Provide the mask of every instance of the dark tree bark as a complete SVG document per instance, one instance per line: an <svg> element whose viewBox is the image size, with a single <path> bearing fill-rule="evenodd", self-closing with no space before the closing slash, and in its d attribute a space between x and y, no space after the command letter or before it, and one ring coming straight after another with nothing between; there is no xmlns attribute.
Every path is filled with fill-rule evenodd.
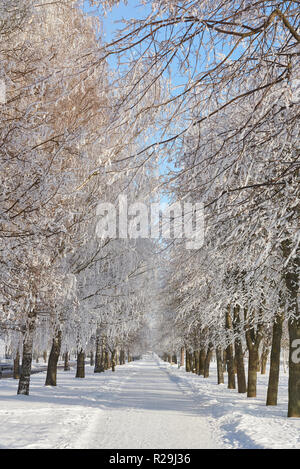
<svg viewBox="0 0 300 469"><path fill-rule="evenodd" d="M266 370L269 353L270 350L269 349L268 345L264 343L263 345L263 349L261 355L261 361L260 365L261 365L260 371L262 375L266 374Z"/></svg>
<svg viewBox="0 0 300 469"><path fill-rule="evenodd" d="M94 362L95 364L94 359L94 355L92 351L90 351L90 366L94 366Z"/></svg>
<svg viewBox="0 0 300 469"><path fill-rule="evenodd" d="M62 334L60 330L57 330L53 338L51 351L50 352L48 360L47 372L45 384L47 386L56 386L57 376L57 365L61 349L61 338Z"/></svg>
<svg viewBox="0 0 300 469"><path fill-rule="evenodd" d="M82 348L78 351L77 356L77 365L76 374L76 378L85 378L85 354L83 349Z"/></svg>
<svg viewBox="0 0 300 469"><path fill-rule="evenodd" d="M200 349L199 360L199 375L205 376L204 375L204 370L206 354L206 350L203 348Z"/></svg>
<svg viewBox="0 0 300 469"><path fill-rule="evenodd" d="M249 356L248 365L248 384L247 397L256 397L257 375L258 352L256 345L251 345L248 349Z"/></svg>
<svg viewBox="0 0 300 469"><path fill-rule="evenodd" d="M187 349L186 351L186 358L185 362L186 368L186 372L190 372L191 370L191 366L190 353Z"/></svg>
<svg viewBox="0 0 300 469"><path fill-rule="evenodd" d="M20 377L20 354L19 350L17 350L16 355L14 359L13 370L13 379L19 379Z"/></svg>
<svg viewBox="0 0 300 469"><path fill-rule="evenodd" d="M256 332L253 326L249 327L246 331L246 339L249 357L248 360L248 376L247 397L256 397L257 387L257 373L259 357L259 351L258 353L260 343L262 339L262 325L259 323L257 327Z"/></svg>
<svg viewBox="0 0 300 469"><path fill-rule="evenodd" d="M210 362L212 357L213 349L213 344L211 343L210 342L207 349L206 358L205 356L204 371L204 378L208 378L209 376L209 372Z"/></svg>
<svg viewBox="0 0 300 469"><path fill-rule="evenodd" d="M98 337L97 335L96 344L95 361L94 372L96 373L100 373L105 371L105 356L104 347L105 341L103 338L101 342L99 335Z"/></svg>
<svg viewBox="0 0 300 469"><path fill-rule="evenodd" d="M283 314L278 314L274 319L272 339L271 353L270 362L270 368L268 385L267 398L266 405L277 405L278 390L280 367L281 341L282 335L282 329L284 317Z"/></svg>
<svg viewBox="0 0 300 469"><path fill-rule="evenodd" d="M223 364L222 355L222 351L220 347L217 347L216 350L217 368L218 385L219 384L224 384L224 379Z"/></svg>
<svg viewBox="0 0 300 469"><path fill-rule="evenodd" d="M22 364L20 377L18 385L18 389L17 394L29 395L30 379L32 363L33 347L33 338L35 329L36 317L35 312L33 311L29 313L26 326L26 331L23 338Z"/></svg>
<svg viewBox="0 0 300 469"><path fill-rule="evenodd" d="M200 354L199 350L195 350L197 351L194 351L194 357L195 369L195 373L199 375L200 367L200 361L199 352Z"/></svg>
<svg viewBox="0 0 300 469"><path fill-rule="evenodd" d="M227 371L227 367L226 354L226 348L223 352L223 372L225 373Z"/></svg>
<svg viewBox="0 0 300 469"><path fill-rule="evenodd" d="M69 353L67 350L64 354L64 371L70 371L69 355Z"/></svg>
<svg viewBox="0 0 300 469"><path fill-rule="evenodd" d="M226 365L228 376L228 389L235 389L236 387L235 382L235 378L234 361L233 346L230 342L226 348ZM225 323L225 328L229 334L232 330L232 321L230 311L230 307L228 307L226 312Z"/></svg>
<svg viewBox="0 0 300 469"><path fill-rule="evenodd" d="M288 417L295 417L300 418L300 316L298 292L299 288L300 256L300 248L298 247L296 252L292 256L292 249L290 241L288 239L282 243L282 250L284 258L288 260L288 264L286 267L286 272L284 276L286 286L288 294L287 297L288 327L289 335L289 369L288 392Z"/></svg>
<svg viewBox="0 0 300 469"><path fill-rule="evenodd" d="M120 352L120 365L124 365L125 361L125 354L123 349L121 349Z"/></svg>
<svg viewBox="0 0 300 469"><path fill-rule="evenodd" d="M259 353L259 350L258 352L257 367L257 372L260 372L261 370L261 357Z"/></svg>
<svg viewBox="0 0 300 469"><path fill-rule="evenodd" d="M289 369L288 392L289 399L288 408L288 417L296 417L300 418L300 318L290 319L288 323L289 335Z"/></svg>
<svg viewBox="0 0 300 469"><path fill-rule="evenodd" d="M100 339L98 335L97 334L96 341L95 359L94 372L100 372L98 370L101 359L101 350Z"/></svg>
<svg viewBox="0 0 300 469"><path fill-rule="evenodd" d="M196 359L195 352L193 352L190 354L191 368L192 373L196 373Z"/></svg>
<svg viewBox="0 0 300 469"><path fill-rule="evenodd" d="M114 349L111 353L111 367L113 372L115 372L116 362L116 350Z"/></svg>
<svg viewBox="0 0 300 469"><path fill-rule="evenodd" d="M300 250L299 247L294 257L290 260L285 277L285 281L288 293L288 300L287 309L289 316L288 324L289 338L289 369L288 392L289 401L288 402L288 417L300 417L300 315L298 294L299 286L300 256ZM283 243L283 253L285 258L290 257L291 251L290 242Z"/></svg>
<svg viewBox="0 0 300 469"><path fill-rule="evenodd" d="M104 369L107 370L109 369L111 365L110 364L110 360L109 353L107 349L105 349L104 354L104 358L103 356L104 362Z"/></svg>
<svg viewBox="0 0 300 469"><path fill-rule="evenodd" d="M233 329L235 333L234 350L235 348L235 358L237 377L238 393L247 393L246 377L244 365L244 356L242 344L240 336L242 332L240 324L240 310L239 306L235 306L233 312Z"/></svg>

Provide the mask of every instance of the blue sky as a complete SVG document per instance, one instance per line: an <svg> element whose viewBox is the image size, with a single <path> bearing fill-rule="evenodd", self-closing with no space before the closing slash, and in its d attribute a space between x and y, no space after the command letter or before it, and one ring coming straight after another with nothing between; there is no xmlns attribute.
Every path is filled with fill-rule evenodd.
<svg viewBox="0 0 300 469"><path fill-rule="evenodd" d="M121 20L123 19L137 18L145 16L145 6L140 6L139 1L135 0L129 0L127 6L122 2L117 6L113 7L112 10L107 12L106 16L101 17L103 25L104 39L105 42L110 42L112 39L114 34L117 30L122 28ZM96 15L99 14L96 9L97 8L92 8L87 5L84 10Z"/></svg>

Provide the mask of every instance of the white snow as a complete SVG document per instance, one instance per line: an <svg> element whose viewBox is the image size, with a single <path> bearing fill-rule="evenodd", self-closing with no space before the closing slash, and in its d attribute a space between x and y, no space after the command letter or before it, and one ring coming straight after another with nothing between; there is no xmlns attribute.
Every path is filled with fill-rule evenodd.
<svg viewBox="0 0 300 469"><path fill-rule="evenodd" d="M210 368L210 377L205 379L192 373L186 373L183 368L178 369L177 365L170 365L161 361L160 366L165 367L172 377L178 382L179 386L184 385L189 387L189 393L196 399L200 415L208 418L216 433L221 436L224 448L261 449L300 449L300 419L294 418L287 418L288 398L288 374L280 370L280 377L277 406L265 406L268 381L268 369L265 375L257 374L257 398L247 398L245 394L238 394L237 390L227 390L227 374L224 375L225 385L217 385L217 376L216 363L212 362Z"/></svg>
<svg viewBox="0 0 300 469"><path fill-rule="evenodd" d="M250 400L236 392L215 384L216 380L214 364L210 378L205 379L163 362L150 353L141 360L117 367L115 374L110 370L100 374L93 374L93 368L86 365L86 379L74 379L74 369L68 372L58 370L58 385L54 387L44 387L45 373L32 375L30 396L16 396L17 381L10 379L0 380L0 448L135 448L162 448L300 448L300 420L286 418L286 375L282 376L280 387L280 404L276 407L264 407L266 377L260 377L258 398Z"/></svg>

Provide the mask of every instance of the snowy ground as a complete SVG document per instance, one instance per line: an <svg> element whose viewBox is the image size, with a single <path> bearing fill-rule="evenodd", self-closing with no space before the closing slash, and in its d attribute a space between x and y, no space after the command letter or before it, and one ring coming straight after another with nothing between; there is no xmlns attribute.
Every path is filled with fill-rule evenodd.
<svg viewBox="0 0 300 469"><path fill-rule="evenodd" d="M200 415L207 417L216 434L222 439L223 447L228 448L257 449L300 449L300 420L295 418L287 418L288 400L287 396L288 374L281 371L279 387L278 406L265 406L267 391L268 375L257 374L258 382L256 398L247 398L245 394L238 394L236 390L229 390L226 383L227 375L225 375L225 385L217 385L216 363L211 363L210 377L206 379L191 373L186 373L184 369L180 369L176 366L160 362L160 366L165 367L173 378L179 385L188 385L189 392L197 402Z"/></svg>
<svg viewBox="0 0 300 469"><path fill-rule="evenodd" d="M16 396L17 381L10 379L0 380L0 448L133 448L161 448L300 448L300 420L286 418L287 402L286 391L287 375L282 375L280 386L280 404L276 407L265 407L266 377L259 376L259 397L251 400L223 386L217 386L214 364L210 378L205 379L169 365L149 355L142 360L118 367L114 374L110 370L101 374L94 374L92 367L86 366L86 379L74 379L74 371L58 371L58 387L44 387L45 373L33 375L30 396Z"/></svg>

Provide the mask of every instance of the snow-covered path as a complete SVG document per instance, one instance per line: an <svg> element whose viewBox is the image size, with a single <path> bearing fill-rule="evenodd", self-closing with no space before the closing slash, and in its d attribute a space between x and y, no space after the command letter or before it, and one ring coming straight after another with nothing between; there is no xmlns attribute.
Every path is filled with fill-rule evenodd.
<svg viewBox="0 0 300 469"><path fill-rule="evenodd" d="M150 353L141 360L117 367L115 372L108 370L104 373L95 374L92 366L86 364L86 379L75 379L75 368L67 372L58 370L57 387L45 386L45 371L31 376L30 396L16 396L18 381L11 379L0 379L0 448L44 448L66 448L151 449L238 448L300 448L300 419L287 418L287 374L281 371L279 389L279 406L265 406L268 375L258 375L258 397L249 399L243 394L238 394L236 390L227 389L226 385L217 385L215 361L211 363L210 377L206 379L164 362Z"/></svg>
<svg viewBox="0 0 300 469"><path fill-rule="evenodd" d="M184 388L180 388L176 381L172 380L172 376L161 368L153 356L149 355L138 362L133 363L128 373L128 377L111 396L111 402L107 402L109 409L99 414L93 423L87 430L78 447L85 448L190 448L215 448L219 446L213 436L207 419L197 413L197 405L190 393L185 393Z"/></svg>

